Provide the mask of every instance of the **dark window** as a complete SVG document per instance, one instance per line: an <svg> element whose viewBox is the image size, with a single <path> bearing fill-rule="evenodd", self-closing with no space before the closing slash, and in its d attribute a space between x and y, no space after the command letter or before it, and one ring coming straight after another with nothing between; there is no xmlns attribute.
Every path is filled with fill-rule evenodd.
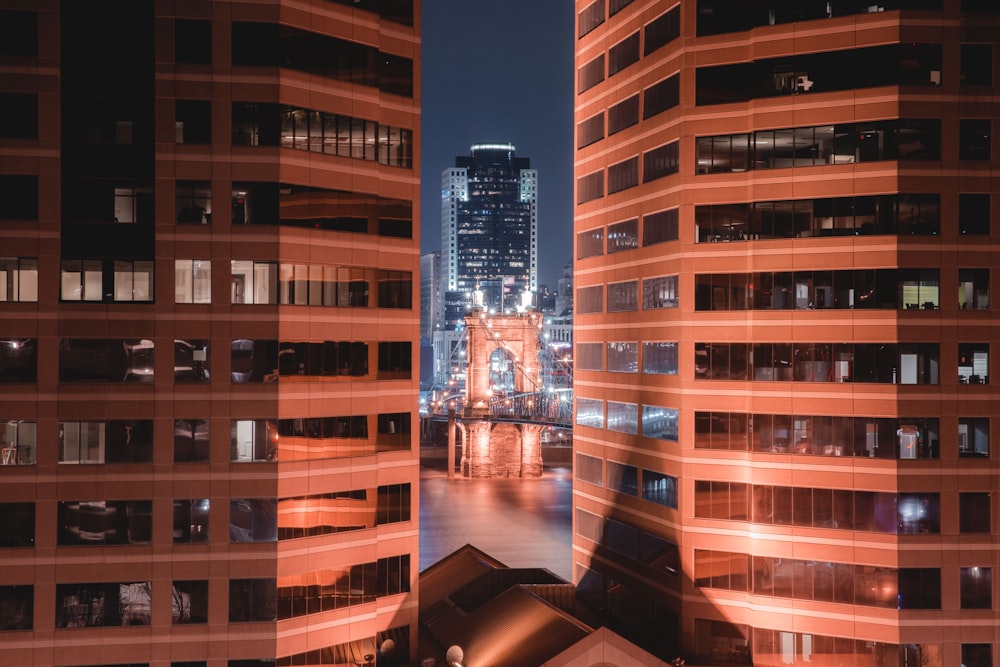
<svg viewBox="0 0 1000 667"><path fill-rule="evenodd" d="M584 287L578 288L575 303L577 312L582 314L587 313L598 313L603 312L604 308L603 300L604 288L600 285Z"/></svg>
<svg viewBox="0 0 1000 667"><path fill-rule="evenodd" d="M211 144L211 102L207 100L177 100L175 107L176 111L175 126L175 143L194 144Z"/></svg>
<svg viewBox="0 0 1000 667"><path fill-rule="evenodd" d="M638 554L638 549L639 531L633 526L610 518L606 520L605 543L608 549L621 555L633 561L637 560Z"/></svg>
<svg viewBox="0 0 1000 667"><path fill-rule="evenodd" d="M752 82L753 72L753 63L740 63L736 64L697 68L696 72L696 106L746 101L752 98L753 94Z"/></svg>
<svg viewBox="0 0 1000 667"><path fill-rule="evenodd" d="M280 134L279 128L280 108L278 104L262 103L232 102L232 146L278 146Z"/></svg>
<svg viewBox="0 0 1000 667"><path fill-rule="evenodd" d="M411 517L411 491L410 484L398 484L394 485L379 486L377 494L377 511L375 525L379 525L409 521Z"/></svg>
<svg viewBox="0 0 1000 667"><path fill-rule="evenodd" d="M993 53L992 44L985 43L961 44L961 85L980 85L987 86L992 85L993 74L992 69Z"/></svg>
<svg viewBox="0 0 1000 667"><path fill-rule="evenodd" d="M991 119L960 119L959 156L960 160L991 160Z"/></svg>
<svg viewBox="0 0 1000 667"><path fill-rule="evenodd" d="M578 342L576 345L575 368L581 370L592 370L599 371L603 370L603 344L598 342Z"/></svg>
<svg viewBox="0 0 1000 667"><path fill-rule="evenodd" d="M635 466L611 461L607 462L608 489L627 495L634 496L638 496L638 471ZM611 420L609 416L609 427L611 424Z"/></svg>
<svg viewBox="0 0 1000 667"><path fill-rule="evenodd" d="M413 232L412 219L392 219L380 218L378 221L378 235L386 237L401 238L411 239Z"/></svg>
<svg viewBox="0 0 1000 667"><path fill-rule="evenodd" d="M412 366L412 342L378 342L378 379L391 379L410 378Z"/></svg>
<svg viewBox="0 0 1000 667"><path fill-rule="evenodd" d="M621 71L631 64L638 61L639 57L640 35L636 32L610 48L608 54L608 77L612 76Z"/></svg>
<svg viewBox="0 0 1000 667"><path fill-rule="evenodd" d="M963 235L990 235L990 210L991 198L989 194L959 194L959 233Z"/></svg>
<svg viewBox="0 0 1000 667"><path fill-rule="evenodd" d="M577 179L577 204L582 204L604 196L604 172L601 170Z"/></svg>
<svg viewBox="0 0 1000 667"><path fill-rule="evenodd" d="M577 453L575 457L575 475L577 479L586 482L599 486L603 486L603 477L602 458L591 456L581 453Z"/></svg>
<svg viewBox="0 0 1000 667"><path fill-rule="evenodd" d="M634 280L625 282L613 283L609 283L607 287L607 306L608 312L632 312L638 310L638 282Z"/></svg>
<svg viewBox="0 0 1000 667"><path fill-rule="evenodd" d="M679 236L679 209L675 208L643 216L643 233L642 246L647 246L669 241L678 240Z"/></svg>
<svg viewBox="0 0 1000 667"><path fill-rule="evenodd" d="M277 590L276 579L272 578L266 579L234 579L229 581L229 622L276 621L276 596Z"/></svg>
<svg viewBox="0 0 1000 667"><path fill-rule="evenodd" d="M208 622L208 580L192 580L190 581L174 581L172 587L171 598L171 619L173 624L199 624Z"/></svg>
<svg viewBox="0 0 1000 667"><path fill-rule="evenodd" d="M697 0L697 22L696 35L705 36L747 30L753 25L752 10L754 5L749 2L733 2L729 0Z"/></svg>
<svg viewBox="0 0 1000 667"><path fill-rule="evenodd" d="M176 419L174 423L174 463L208 462L210 458L209 437L209 419Z"/></svg>
<svg viewBox="0 0 1000 667"><path fill-rule="evenodd" d="M279 25L272 23L232 22L232 65L261 66L277 66L279 62Z"/></svg>
<svg viewBox="0 0 1000 667"><path fill-rule="evenodd" d="M38 138L38 95L33 93L0 93L0 138L33 139Z"/></svg>
<svg viewBox="0 0 1000 667"><path fill-rule="evenodd" d="M583 9L578 15L578 38L581 38L605 21L605 0L596 0Z"/></svg>
<svg viewBox="0 0 1000 667"><path fill-rule="evenodd" d="M38 12L26 11L4 10L0 12L0 55L19 56L36 56L38 51Z"/></svg>
<svg viewBox="0 0 1000 667"><path fill-rule="evenodd" d="M602 54L578 69L578 94L582 93L592 87L603 81L605 74L605 56Z"/></svg>
<svg viewBox="0 0 1000 667"><path fill-rule="evenodd" d="M977 644L963 644L961 646L961 661L962 667L992 667L993 663L992 656L992 645L987 643Z"/></svg>
<svg viewBox="0 0 1000 667"><path fill-rule="evenodd" d="M112 501L67 501L58 503L57 511L58 519L57 544L61 546L78 545L106 545L149 544L152 539L152 500Z"/></svg>
<svg viewBox="0 0 1000 667"><path fill-rule="evenodd" d="M901 568L898 572L899 581L898 588L898 609L941 609L941 573L939 568Z"/></svg>
<svg viewBox="0 0 1000 667"><path fill-rule="evenodd" d="M105 627L149 625L151 621L151 586L149 581L145 582L56 584L55 611L55 628Z"/></svg>
<svg viewBox="0 0 1000 667"><path fill-rule="evenodd" d="M260 340L236 339L231 342L231 382L236 383L274 381L278 366L278 343L274 340Z"/></svg>
<svg viewBox="0 0 1000 667"><path fill-rule="evenodd" d="M643 93L643 120L648 119L679 104L679 75L675 75L645 89Z"/></svg>
<svg viewBox="0 0 1000 667"><path fill-rule="evenodd" d="M992 572L990 567L960 567L960 593L962 609L992 609Z"/></svg>
<svg viewBox="0 0 1000 667"><path fill-rule="evenodd" d="M639 114L640 98L637 94L613 106L608 109L608 137L639 122Z"/></svg>
<svg viewBox="0 0 1000 667"><path fill-rule="evenodd" d="M191 339L174 339L174 383L201 383L208 382L210 378L209 373L210 364L209 347L207 340Z"/></svg>
<svg viewBox="0 0 1000 667"><path fill-rule="evenodd" d="M644 33L644 55L648 55L659 48L667 44L680 36L680 6L678 5L645 26Z"/></svg>
<svg viewBox="0 0 1000 667"><path fill-rule="evenodd" d="M0 219L29 220L38 220L38 177L31 175L0 175Z"/></svg>
<svg viewBox="0 0 1000 667"><path fill-rule="evenodd" d="M37 382L37 339L0 339L0 384L11 383Z"/></svg>
<svg viewBox="0 0 1000 667"><path fill-rule="evenodd" d="M649 151L643 154L643 184L662 177L677 173L679 169L679 141L671 143Z"/></svg>
<svg viewBox="0 0 1000 667"><path fill-rule="evenodd" d="M604 113L602 112L577 124L577 148L579 149L596 142L604 138Z"/></svg>
<svg viewBox="0 0 1000 667"><path fill-rule="evenodd" d="M609 0L609 16L613 16L630 4L634 0Z"/></svg>
<svg viewBox="0 0 1000 667"><path fill-rule="evenodd" d="M148 339L59 339L59 382L134 382L151 383L154 379L154 342Z"/></svg>
<svg viewBox="0 0 1000 667"><path fill-rule="evenodd" d="M175 62L190 64L211 64L211 20L175 19Z"/></svg>
<svg viewBox="0 0 1000 667"><path fill-rule="evenodd" d="M378 87L384 92L408 95L412 93L412 62L408 59L382 52L374 48L361 44L271 23L234 22L232 28L232 63L238 66L279 66L359 84Z"/></svg>
<svg viewBox="0 0 1000 667"><path fill-rule="evenodd" d="M133 223L152 224L154 219L154 194L151 180L139 182L122 179L117 181L93 178L64 178L62 190L62 211L64 221L110 223Z"/></svg>
<svg viewBox="0 0 1000 667"><path fill-rule="evenodd" d="M0 503L0 547L32 547L35 543L35 504L30 502L22 503ZM0 629L9 629L4 627L0 622Z"/></svg>
<svg viewBox="0 0 1000 667"><path fill-rule="evenodd" d="M987 492L959 492L959 527L960 533L991 533L991 494Z"/></svg>
<svg viewBox="0 0 1000 667"><path fill-rule="evenodd" d="M173 500L173 544L194 543L203 543L208 541L209 533L210 499L205 499Z"/></svg>
<svg viewBox="0 0 1000 667"><path fill-rule="evenodd" d="M263 542L272 542L277 540L277 500L273 498L234 498L229 500L229 542L234 543Z"/></svg>
<svg viewBox="0 0 1000 667"><path fill-rule="evenodd" d="M638 157L634 157L619 163L608 166L608 187L608 195L637 186L639 182L639 161Z"/></svg>
<svg viewBox="0 0 1000 667"><path fill-rule="evenodd" d="M583 259L588 257L604 255L604 229L602 227L586 231L577 233L577 259Z"/></svg>
<svg viewBox="0 0 1000 667"><path fill-rule="evenodd" d="M34 591L32 585L0 585L0 631L7 630L31 630L33 626L33 599ZM2 14L0 14L0 21L4 20Z"/></svg>
<svg viewBox="0 0 1000 667"><path fill-rule="evenodd" d="M755 98L901 85L937 86L941 84L941 44L907 43L808 54L758 60L754 62L698 68L696 75L696 105L705 105L744 101Z"/></svg>
<svg viewBox="0 0 1000 667"><path fill-rule="evenodd" d="M211 185L209 181L198 181L176 180L175 185L175 216L177 224L210 224L212 217L212 208Z"/></svg>
<svg viewBox="0 0 1000 667"><path fill-rule="evenodd" d="M383 308L410 309L412 305L412 290L413 282L412 273L407 271L395 271L377 270L376 277L378 288L378 307Z"/></svg>

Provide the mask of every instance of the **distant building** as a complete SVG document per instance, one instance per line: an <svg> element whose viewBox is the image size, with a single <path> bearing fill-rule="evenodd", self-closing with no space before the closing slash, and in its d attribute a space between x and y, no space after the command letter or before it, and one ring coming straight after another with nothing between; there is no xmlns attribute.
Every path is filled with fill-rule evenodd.
<svg viewBox="0 0 1000 667"><path fill-rule="evenodd" d="M514 145L485 143L471 145L470 155L456 157L455 166L442 171L442 271L446 281L446 303L471 303L471 292L479 287L483 292L486 308L514 308L520 301L522 291L537 291L537 215L538 177L528 158L516 157ZM465 312L446 313L446 327L454 327Z"/></svg>
<svg viewBox="0 0 1000 667"><path fill-rule="evenodd" d="M444 308L441 272L441 251L435 251L421 256L420 265L420 337L431 342L435 328L441 326Z"/></svg>
<svg viewBox="0 0 1000 667"><path fill-rule="evenodd" d="M572 317L573 307L573 267L572 263L568 263L563 270L563 277L558 280L555 296L555 301L554 314L557 316L568 316Z"/></svg>

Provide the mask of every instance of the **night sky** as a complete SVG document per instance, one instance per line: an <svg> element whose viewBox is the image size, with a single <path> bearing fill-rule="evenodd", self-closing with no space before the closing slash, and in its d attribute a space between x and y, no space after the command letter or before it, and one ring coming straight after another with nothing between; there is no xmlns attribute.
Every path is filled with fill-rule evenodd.
<svg viewBox="0 0 1000 667"><path fill-rule="evenodd" d="M574 2L568 0L423 0L422 66L421 252L440 250L440 173L453 164L456 155L468 155L471 144L488 142L513 143L518 157L528 157L539 176L539 283L554 289L564 266L572 260L573 56Z"/></svg>

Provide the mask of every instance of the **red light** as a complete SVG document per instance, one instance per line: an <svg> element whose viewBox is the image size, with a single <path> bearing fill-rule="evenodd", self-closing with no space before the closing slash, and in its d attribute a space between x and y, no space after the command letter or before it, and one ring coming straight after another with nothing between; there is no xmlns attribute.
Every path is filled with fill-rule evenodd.
<svg viewBox="0 0 1000 667"><path fill-rule="evenodd" d="M236 202L241 205L245 203L245 200L242 198L237 198Z"/></svg>

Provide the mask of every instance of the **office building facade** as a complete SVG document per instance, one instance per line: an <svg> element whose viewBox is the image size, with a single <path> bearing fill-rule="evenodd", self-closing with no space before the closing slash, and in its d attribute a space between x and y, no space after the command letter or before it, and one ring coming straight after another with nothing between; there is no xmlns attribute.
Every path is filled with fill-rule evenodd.
<svg viewBox="0 0 1000 667"><path fill-rule="evenodd" d="M446 282L445 328L453 328L459 323L472 299L470 294L477 289L484 291L484 303L488 308L513 309L521 302L521 292L537 292L537 214L538 170L530 169L530 159L515 156L515 146L506 143L492 144L483 143L471 145L470 155L456 157L455 166L442 171L442 276ZM451 302L461 302L465 306L458 312L447 305Z"/></svg>
<svg viewBox="0 0 1000 667"><path fill-rule="evenodd" d="M990 445L996 405L992 285L997 184L992 129L1000 112L997 83L1000 17L995 4L973 0L902 0L886 3L582 0L576 2L575 388L574 568L580 591L662 655L725 664L994 665L1000 632L996 587L998 459Z"/></svg>
<svg viewBox="0 0 1000 667"><path fill-rule="evenodd" d="M418 316L414 283L419 269L418 196L420 48L420 0L385 2L133 2L117 0L90 3L6 0L0 4L0 219L0 414L3 457L0 476L0 661L4 665L128 665L213 667L310 664L408 664L415 658L418 458L416 443Z"/></svg>

